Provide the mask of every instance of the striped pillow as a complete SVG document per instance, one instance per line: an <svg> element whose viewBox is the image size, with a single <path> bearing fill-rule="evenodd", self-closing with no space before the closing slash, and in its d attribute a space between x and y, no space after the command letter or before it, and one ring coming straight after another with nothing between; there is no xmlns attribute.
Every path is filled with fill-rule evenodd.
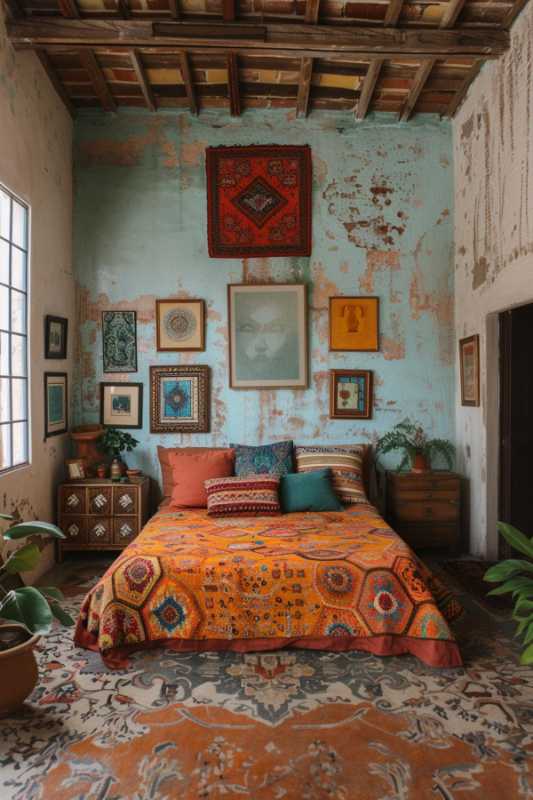
<svg viewBox="0 0 533 800"><path fill-rule="evenodd" d="M339 499L343 504L368 503L363 483L363 461L368 445L356 445L352 446L300 446L295 448L296 472L309 472L330 467L332 484Z"/></svg>
<svg viewBox="0 0 533 800"><path fill-rule="evenodd" d="M265 476L249 475L247 476L216 478L206 480L204 484L206 489L208 514L212 516L252 516L275 515L281 513L278 493L279 489L279 476L263 475Z"/></svg>

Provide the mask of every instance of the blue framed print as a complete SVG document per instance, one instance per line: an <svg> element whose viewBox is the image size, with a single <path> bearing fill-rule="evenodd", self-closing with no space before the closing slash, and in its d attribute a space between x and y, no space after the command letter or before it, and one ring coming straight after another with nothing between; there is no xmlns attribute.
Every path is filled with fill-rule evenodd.
<svg viewBox="0 0 533 800"><path fill-rule="evenodd" d="M55 435L59 435L67 432L68 428L68 424L67 373L60 373L44 372L45 418L45 439Z"/></svg>
<svg viewBox="0 0 533 800"><path fill-rule="evenodd" d="M196 366L150 366L151 402L151 431L160 433L193 432L208 432L210 423L209 402L209 393L210 375L208 366L200 365Z"/></svg>

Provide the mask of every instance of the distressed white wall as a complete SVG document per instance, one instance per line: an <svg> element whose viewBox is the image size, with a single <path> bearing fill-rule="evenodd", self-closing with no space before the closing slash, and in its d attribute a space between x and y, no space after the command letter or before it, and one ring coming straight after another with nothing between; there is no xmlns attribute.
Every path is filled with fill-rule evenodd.
<svg viewBox="0 0 533 800"><path fill-rule="evenodd" d="M15 53L7 41L0 3L0 181L31 206L31 282L30 355L31 373L32 465L0 476L0 510L18 513L23 519L38 518L52 520L55 512L54 498L57 481L63 477L63 462L69 442L67 436L56 436L44 443L44 399L43 376L44 371L70 371L73 362L74 304L74 288L71 267L72 189L72 161L71 157L72 121L56 94L36 57L31 53ZM70 322L69 360L44 360L44 316L49 313L68 317ZM49 546L43 566L51 559L52 552Z"/></svg>
<svg viewBox="0 0 533 800"><path fill-rule="evenodd" d="M453 123L455 184L455 314L457 339L479 332L481 353L481 408L460 407L460 384L456 387L457 407L456 429L459 452L459 468L470 480L470 547L474 554L495 557L497 553L498 427L498 358L497 313L511 307L533 301L533 4L529 3L513 27L511 49L501 60L485 65Z"/></svg>

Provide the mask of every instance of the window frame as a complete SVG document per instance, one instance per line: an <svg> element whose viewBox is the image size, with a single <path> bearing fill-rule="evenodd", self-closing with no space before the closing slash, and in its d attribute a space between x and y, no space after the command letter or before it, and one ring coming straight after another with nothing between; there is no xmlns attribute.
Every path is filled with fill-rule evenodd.
<svg viewBox="0 0 533 800"><path fill-rule="evenodd" d="M5 328L0 319L0 333L8 337L8 374L0 373L0 379L9 379L9 416L7 420L0 422L0 428L9 427L10 466L0 468L0 478L6 475L31 466L32 460L31 377L31 361L30 357L31 333L30 301L31 273L31 208L29 204L0 181L0 190L9 197L9 234L7 240L0 232L0 243L6 243L9 249L7 285L0 277L0 286L8 290L8 320ZM24 247L16 243L13 238L14 202L26 211L26 234ZM13 463L14 449L13 425L25 423L26 452L24 461ZM13 419L13 380L25 380L25 406L22 419ZM18 337L25 342L25 375L13 375L13 356L12 337ZM12 292L16 292L24 296L24 323L23 331L13 331L12 306ZM25 255L25 289L13 285L13 248Z"/></svg>

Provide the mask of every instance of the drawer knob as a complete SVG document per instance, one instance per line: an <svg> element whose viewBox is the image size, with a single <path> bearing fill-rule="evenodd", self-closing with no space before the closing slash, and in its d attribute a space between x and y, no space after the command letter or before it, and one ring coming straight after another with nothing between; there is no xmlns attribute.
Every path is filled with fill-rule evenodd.
<svg viewBox="0 0 533 800"><path fill-rule="evenodd" d="M95 506L100 510L106 506L107 504L107 499L105 495L103 494L98 494L94 499L93 501Z"/></svg>
<svg viewBox="0 0 533 800"><path fill-rule="evenodd" d="M105 535L106 533L106 528L102 523L95 525L92 530L96 537L100 537Z"/></svg>
<svg viewBox="0 0 533 800"><path fill-rule="evenodd" d="M131 526L126 523L122 524L119 530L120 536L124 537L125 538L131 536L131 535L133 531L131 527Z"/></svg>
<svg viewBox="0 0 533 800"><path fill-rule="evenodd" d="M425 511L426 516L432 516L433 512L433 511L432 507L427 507L426 506Z"/></svg>
<svg viewBox="0 0 533 800"><path fill-rule="evenodd" d="M74 538L78 536L79 532L79 528L76 524L72 523L68 528L67 532L68 532L69 536L73 537Z"/></svg>
<svg viewBox="0 0 533 800"><path fill-rule="evenodd" d="M70 508L76 508L80 503L80 499L77 494L72 493L74 494L69 495L66 500L66 505Z"/></svg>
<svg viewBox="0 0 533 800"><path fill-rule="evenodd" d="M129 494L122 494L119 500L119 505L120 505L122 509L126 509L130 507L133 503L133 500Z"/></svg>

